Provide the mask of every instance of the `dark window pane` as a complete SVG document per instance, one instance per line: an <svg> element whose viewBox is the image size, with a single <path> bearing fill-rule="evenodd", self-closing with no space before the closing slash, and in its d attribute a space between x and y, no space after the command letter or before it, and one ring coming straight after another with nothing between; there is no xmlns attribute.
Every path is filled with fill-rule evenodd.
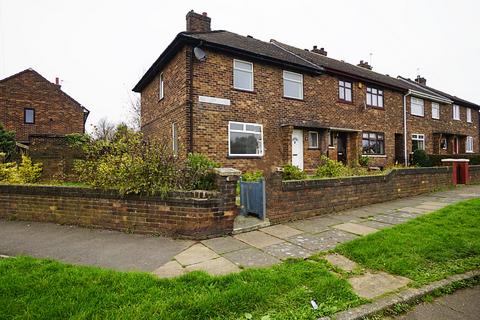
<svg viewBox="0 0 480 320"><path fill-rule="evenodd" d="M260 135L258 134L247 133L235 132L230 132L230 142L231 154L260 154Z"/></svg>

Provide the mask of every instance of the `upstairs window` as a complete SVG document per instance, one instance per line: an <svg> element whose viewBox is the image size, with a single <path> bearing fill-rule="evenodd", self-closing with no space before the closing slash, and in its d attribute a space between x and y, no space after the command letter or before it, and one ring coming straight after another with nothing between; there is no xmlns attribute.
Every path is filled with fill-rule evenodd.
<svg viewBox="0 0 480 320"><path fill-rule="evenodd" d="M412 152L413 152L417 150L425 150L425 138L424 134L412 134Z"/></svg>
<svg viewBox="0 0 480 320"><path fill-rule="evenodd" d="M362 153L366 155L385 155L384 134L382 133L368 132L364 132L362 135Z"/></svg>
<svg viewBox="0 0 480 320"><path fill-rule="evenodd" d="M415 97L411 97L411 113L412 115L421 116L423 117L424 115L424 103L423 99L420 99Z"/></svg>
<svg viewBox="0 0 480 320"><path fill-rule="evenodd" d="M309 146L310 149L318 149L319 147L319 145L318 132L314 131L310 131L309 134L308 138Z"/></svg>
<svg viewBox="0 0 480 320"><path fill-rule="evenodd" d="M453 105L453 119L456 120L460 120L460 107L457 105Z"/></svg>
<svg viewBox="0 0 480 320"><path fill-rule="evenodd" d="M249 62L238 60L234 60L233 68L234 68L233 74L234 82L234 88L236 89L249 91L253 91L253 64Z"/></svg>
<svg viewBox="0 0 480 320"><path fill-rule="evenodd" d="M432 118L435 119L440 119L440 105L438 103L434 102L432 102Z"/></svg>
<svg viewBox="0 0 480 320"><path fill-rule="evenodd" d="M163 73L160 73L159 78L159 100L162 100L164 97L164 78Z"/></svg>
<svg viewBox="0 0 480 320"><path fill-rule="evenodd" d="M473 153L473 138L472 136L468 136L466 139L466 152L469 153Z"/></svg>
<svg viewBox="0 0 480 320"><path fill-rule="evenodd" d="M248 123L234 122L229 122L229 156L263 156L263 126L259 124Z"/></svg>
<svg viewBox="0 0 480 320"><path fill-rule="evenodd" d="M283 71L284 96L284 97L298 99L303 99L303 75L301 74L291 72L287 71Z"/></svg>
<svg viewBox="0 0 480 320"><path fill-rule="evenodd" d="M377 89L378 88L367 87L366 102L367 105L370 106L382 108L384 107L384 101L383 90Z"/></svg>
<svg viewBox="0 0 480 320"><path fill-rule="evenodd" d="M465 109L467 110L467 122L471 123L472 121L472 110L469 108Z"/></svg>
<svg viewBox="0 0 480 320"><path fill-rule="evenodd" d="M35 124L35 109L31 108L25 108L24 111L24 123L27 124Z"/></svg>
<svg viewBox="0 0 480 320"><path fill-rule="evenodd" d="M352 83L347 81L344 81L340 80L339 83L339 100L345 101L348 102L352 102Z"/></svg>

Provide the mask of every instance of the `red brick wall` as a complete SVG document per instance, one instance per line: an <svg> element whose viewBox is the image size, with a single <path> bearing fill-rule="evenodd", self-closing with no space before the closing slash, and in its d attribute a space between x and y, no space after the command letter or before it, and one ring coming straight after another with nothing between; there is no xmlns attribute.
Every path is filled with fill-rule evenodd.
<svg viewBox="0 0 480 320"><path fill-rule="evenodd" d="M0 218L19 220L49 222L97 228L103 228L121 231L148 234L159 234L182 238L200 239L228 234L233 231L233 221L237 213L235 202L235 187L238 177L218 177L217 182L220 192L195 191L189 192L173 192L165 199L154 197L130 196L119 196L116 191L102 191L84 188L44 186L28 186L0 185Z"/></svg>
<svg viewBox="0 0 480 320"><path fill-rule="evenodd" d="M416 195L452 186L452 176L451 167L436 167L434 168L426 168L404 169L395 170L385 176L352 177L352 178L291 181L282 182L280 173L274 173L267 181L267 216L271 222L276 223L336 212L356 207L392 200L398 198ZM480 166L470 166L470 183L480 183Z"/></svg>
<svg viewBox="0 0 480 320"><path fill-rule="evenodd" d="M9 130L15 131L17 140L23 142L28 143L28 138L30 134L55 134L62 135L72 133L84 133L84 113L82 107L75 102L65 94L54 84L44 78L33 70L27 70L12 77L0 82L0 122ZM35 124L24 124L24 108L31 108L35 109Z"/></svg>

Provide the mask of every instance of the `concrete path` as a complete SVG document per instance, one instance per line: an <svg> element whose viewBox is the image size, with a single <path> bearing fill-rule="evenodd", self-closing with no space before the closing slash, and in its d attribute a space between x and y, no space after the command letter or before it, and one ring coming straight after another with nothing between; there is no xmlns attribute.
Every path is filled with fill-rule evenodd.
<svg viewBox="0 0 480 320"><path fill-rule="evenodd" d="M255 231L198 242L175 240L165 238L126 234L110 231L93 230L49 224L0 221L0 254L13 255L30 255L36 257L48 257L72 263L87 264L123 270L138 270L151 271L161 277L174 277L193 270L202 270L215 275L237 272L242 268L270 266L288 258L305 258L317 252L330 250L340 243L407 221L421 215L434 211L452 203L480 196L480 186L463 186L452 190L434 193L362 207L334 214L267 227Z"/></svg>
<svg viewBox="0 0 480 320"><path fill-rule="evenodd" d="M432 303L423 303L417 306L412 310L403 315L393 318L399 320L476 320L480 319L480 286L459 290L452 294L435 299Z"/></svg>

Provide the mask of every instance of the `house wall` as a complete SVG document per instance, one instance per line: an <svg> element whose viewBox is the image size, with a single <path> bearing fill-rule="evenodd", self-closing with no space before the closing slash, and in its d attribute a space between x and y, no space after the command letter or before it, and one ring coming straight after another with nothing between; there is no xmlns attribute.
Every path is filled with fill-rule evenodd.
<svg viewBox="0 0 480 320"><path fill-rule="evenodd" d="M155 139L165 141L172 146L172 124L176 123L179 145L179 152L184 155L187 149L188 137L187 118L188 114L187 99L187 69L188 59L186 46L175 55L175 56L145 88L141 93L141 115L142 131L147 139ZM163 73L164 85L164 97L161 101L159 98L159 85L160 73Z"/></svg>
<svg viewBox="0 0 480 320"><path fill-rule="evenodd" d="M73 133L84 133L84 114L83 110L80 106L67 96L54 84L48 81L33 70L27 70L9 78L5 79L0 83L0 121L8 131L15 131L17 140L21 142L28 143L28 138L30 134L54 134L61 135ZM24 124L24 108L31 108L35 109L35 124Z"/></svg>
<svg viewBox="0 0 480 320"><path fill-rule="evenodd" d="M290 161L291 148L290 136L292 128L286 128L282 125L303 121L316 121L327 127L337 127L385 133L386 149L385 163L393 163L394 151L394 134L402 131L402 123L403 97L401 93L385 89L385 109L379 109L364 107L366 88L365 83L354 82L353 103L343 103L338 100L338 78L328 75L315 76L304 74L304 100L296 100L283 97L283 88L282 69L267 64L254 62L254 92L249 92L233 89L233 61L234 57L208 50L206 62L194 62L194 121L195 151L203 153L226 166L231 166L245 171L257 169L269 171ZM228 156L228 121L249 122L263 124L265 156L252 158L238 157L233 158ZM306 128L304 133L305 169L312 169L318 165L320 150L308 150L308 133L310 129ZM232 105L226 106L197 102L200 95L230 99ZM357 153L361 151L359 135L351 140L356 141ZM329 147L324 143L321 151L326 154ZM350 157L354 159L359 158L357 154Z"/></svg>

